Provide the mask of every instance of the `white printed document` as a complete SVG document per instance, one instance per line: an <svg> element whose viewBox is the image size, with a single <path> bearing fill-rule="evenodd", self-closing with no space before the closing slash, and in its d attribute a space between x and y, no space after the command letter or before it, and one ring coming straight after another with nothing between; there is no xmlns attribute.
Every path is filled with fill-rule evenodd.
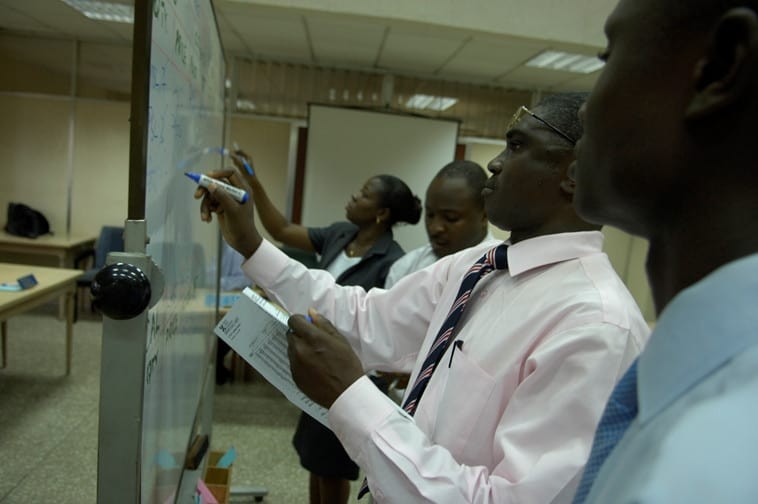
<svg viewBox="0 0 758 504"><path fill-rule="evenodd" d="M214 332L251 365L268 381L284 394L287 399L328 428L327 409L317 404L307 397L295 384L291 374L287 352L288 344L286 333L288 329L287 323L289 316L285 311L266 300L249 288L245 288L239 299L217 325Z"/></svg>

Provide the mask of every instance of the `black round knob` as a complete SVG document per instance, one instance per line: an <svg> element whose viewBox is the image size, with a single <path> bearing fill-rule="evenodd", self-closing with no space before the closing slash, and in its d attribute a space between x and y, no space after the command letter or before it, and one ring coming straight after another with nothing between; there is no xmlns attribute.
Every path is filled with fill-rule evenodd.
<svg viewBox="0 0 758 504"><path fill-rule="evenodd" d="M145 310L150 302L151 294L150 281L139 267L126 263L116 263L107 266L100 270L95 276L91 286L91 292L93 305L108 317L118 320L134 318Z"/></svg>

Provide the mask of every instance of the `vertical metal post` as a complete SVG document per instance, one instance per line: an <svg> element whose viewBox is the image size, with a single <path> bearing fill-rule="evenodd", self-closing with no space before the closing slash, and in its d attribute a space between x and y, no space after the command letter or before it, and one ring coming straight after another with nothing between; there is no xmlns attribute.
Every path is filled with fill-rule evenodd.
<svg viewBox="0 0 758 504"><path fill-rule="evenodd" d="M135 4L132 67L129 168L128 220L141 220L145 218L146 176L149 123L149 106L152 18L153 0L136 0Z"/></svg>
<svg viewBox="0 0 758 504"><path fill-rule="evenodd" d="M145 353L147 334L147 310L141 314L130 320L114 320L104 317L101 365L97 501L101 504L141 504L141 471ZM145 256L146 230L145 220L146 178L149 118L150 62L151 51L153 0L136 0L134 21L130 129L128 214L125 230L125 253L111 253L108 259L109 263L117 260L130 263L140 268L152 281L152 262Z"/></svg>
<svg viewBox="0 0 758 504"><path fill-rule="evenodd" d="M76 117L78 77L79 57L79 52L80 42L76 39L73 43L70 86L70 105L68 135L67 163L65 181L67 181L66 188L66 216L65 233L68 237L71 232L74 167Z"/></svg>

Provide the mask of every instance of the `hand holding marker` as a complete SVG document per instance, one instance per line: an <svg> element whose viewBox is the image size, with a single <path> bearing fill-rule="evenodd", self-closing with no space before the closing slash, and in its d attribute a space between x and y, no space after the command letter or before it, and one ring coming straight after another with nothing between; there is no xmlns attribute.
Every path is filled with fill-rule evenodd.
<svg viewBox="0 0 758 504"><path fill-rule="evenodd" d="M190 172L185 172L185 175L194 181L199 185L207 189L210 184L215 184L220 189L225 191L237 201L240 203L245 203L249 196L246 191L229 184L202 174Z"/></svg>
<svg viewBox="0 0 758 504"><path fill-rule="evenodd" d="M254 172L247 159L244 155L240 154L241 151L238 144L235 142L233 142L234 153L241 161L246 169L247 173L250 175L254 175Z"/></svg>

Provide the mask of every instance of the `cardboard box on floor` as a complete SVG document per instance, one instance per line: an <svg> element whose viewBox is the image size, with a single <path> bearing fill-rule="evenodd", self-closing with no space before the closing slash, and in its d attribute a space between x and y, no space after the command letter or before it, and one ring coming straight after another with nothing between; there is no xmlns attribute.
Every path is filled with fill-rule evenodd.
<svg viewBox="0 0 758 504"><path fill-rule="evenodd" d="M217 467L217 464L226 452L218 451L211 451L209 457L204 479L205 484L220 504L229 504L229 499L230 493L232 464L225 468Z"/></svg>

